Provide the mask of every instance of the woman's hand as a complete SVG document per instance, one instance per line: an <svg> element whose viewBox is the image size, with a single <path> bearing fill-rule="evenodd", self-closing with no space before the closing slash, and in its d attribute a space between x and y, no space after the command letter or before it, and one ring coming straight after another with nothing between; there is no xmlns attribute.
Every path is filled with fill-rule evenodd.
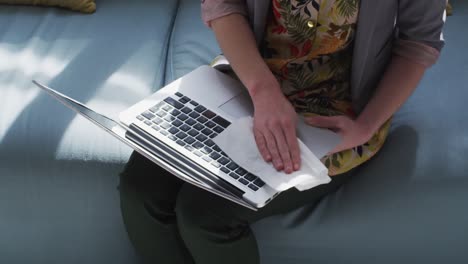
<svg viewBox="0 0 468 264"><path fill-rule="evenodd" d="M362 124L357 121L350 118L346 116L342 115L343 116L321 116L305 117L305 122L310 125L315 127L326 128L331 130L337 133L342 136L342 140L340 144L328 154L331 154L355 147L363 144L367 142L372 136L372 132L366 125Z"/></svg>
<svg viewBox="0 0 468 264"><path fill-rule="evenodd" d="M274 167L279 171L284 170L285 173L291 173L295 170L299 170L300 166L300 155L298 142L296 134L297 115L294 108L281 91L277 82L275 87L269 87L270 89L260 89L252 95L254 107L254 134L258 149L266 162L272 161Z"/></svg>

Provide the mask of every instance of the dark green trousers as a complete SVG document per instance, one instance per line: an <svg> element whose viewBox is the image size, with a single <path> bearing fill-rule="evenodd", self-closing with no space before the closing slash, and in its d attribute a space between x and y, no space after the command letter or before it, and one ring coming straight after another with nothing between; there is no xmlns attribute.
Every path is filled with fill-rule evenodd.
<svg viewBox="0 0 468 264"><path fill-rule="evenodd" d="M263 208L256 212L238 205L232 202L189 184L185 183L150 161L134 152L121 175L120 187L121 207L124 222L131 241L146 263L159 264L180 264L184 263L211 264L239 264L256 264L260 263L257 244L249 225L254 222L269 216L286 213L305 205L313 205L326 195L334 191L348 179L352 172L333 177L331 183L302 192L292 189L284 192Z"/></svg>

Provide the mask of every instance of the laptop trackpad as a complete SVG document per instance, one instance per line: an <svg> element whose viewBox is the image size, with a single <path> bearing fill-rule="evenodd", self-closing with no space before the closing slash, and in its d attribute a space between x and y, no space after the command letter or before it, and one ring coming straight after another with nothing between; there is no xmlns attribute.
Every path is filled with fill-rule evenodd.
<svg viewBox="0 0 468 264"><path fill-rule="evenodd" d="M253 104L251 99L250 96L247 91L245 91L228 100L228 101L224 103L217 107L220 109L231 116L235 118L239 118L247 116L253 116L254 110Z"/></svg>

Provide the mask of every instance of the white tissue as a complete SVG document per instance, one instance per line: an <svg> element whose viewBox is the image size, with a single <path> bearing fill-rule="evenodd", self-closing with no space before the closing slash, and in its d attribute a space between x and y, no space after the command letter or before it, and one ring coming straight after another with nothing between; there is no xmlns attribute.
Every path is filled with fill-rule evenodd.
<svg viewBox="0 0 468 264"><path fill-rule="evenodd" d="M264 182L277 191L283 191L288 189L294 187L301 191L309 189L319 185L329 183L331 180L328 174L328 170L323 164L309 149L299 138L299 144L301 159L301 167L299 171L287 174L281 171L279 172L274 168L272 164L264 161L257 147L253 132L253 117L247 116L236 120L227 128L223 132L216 136L213 140L232 160L251 173L261 178Z"/></svg>

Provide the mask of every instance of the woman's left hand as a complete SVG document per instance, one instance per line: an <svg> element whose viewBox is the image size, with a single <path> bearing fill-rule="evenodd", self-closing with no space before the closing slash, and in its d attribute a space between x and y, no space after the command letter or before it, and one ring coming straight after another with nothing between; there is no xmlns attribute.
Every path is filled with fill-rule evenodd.
<svg viewBox="0 0 468 264"><path fill-rule="evenodd" d="M370 140L373 134L371 130L366 126L346 116L342 115L343 116L321 116L305 117L305 122L310 125L315 127L326 128L331 130L339 134L343 138L340 144L328 154L331 154L355 147L363 144Z"/></svg>

